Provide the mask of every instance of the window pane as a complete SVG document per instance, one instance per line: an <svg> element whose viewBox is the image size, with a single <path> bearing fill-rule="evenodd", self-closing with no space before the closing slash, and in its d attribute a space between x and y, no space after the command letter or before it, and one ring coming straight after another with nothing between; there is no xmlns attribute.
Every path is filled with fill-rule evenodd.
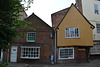
<svg viewBox="0 0 100 67"><path fill-rule="evenodd" d="M37 58L39 58L39 49L41 48L32 48L24 47L26 48L21 48L22 53L21 51L21 57L26 58L34 58L32 59Z"/></svg>
<svg viewBox="0 0 100 67"><path fill-rule="evenodd" d="M94 4L94 12L95 14L99 14L99 12L98 5L96 4Z"/></svg>
<svg viewBox="0 0 100 67"><path fill-rule="evenodd" d="M94 4L94 9L97 10L98 10L98 5L96 4Z"/></svg>
<svg viewBox="0 0 100 67"><path fill-rule="evenodd" d="M30 32L29 34L28 32L27 40L30 41L35 41L35 33L34 32Z"/></svg>
<svg viewBox="0 0 100 67"><path fill-rule="evenodd" d="M75 28L70 28L70 33L71 37L74 37Z"/></svg>
<svg viewBox="0 0 100 67"><path fill-rule="evenodd" d="M75 38L79 37L79 32L78 28L66 28L66 37L71 38Z"/></svg>
<svg viewBox="0 0 100 67"><path fill-rule="evenodd" d="M100 35L100 24L96 24L97 29L97 33L99 33Z"/></svg>
<svg viewBox="0 0 100 67"><path fill-rule="evenodd" d="M69 32L69 28L67 28L66 31L66 37L70 37Z"/></svg>
<svg viewBox="0 0 100 67"><path fill-rule="evenodd" d="M61 59L66 59L71 58L69 59L73 58L74 55L73 52L74 51L72 47L72 49L70 48L71 49L67 48L63 48L65 49L60 49L60 53L59 51L60 55L59 53Z"/></svg>

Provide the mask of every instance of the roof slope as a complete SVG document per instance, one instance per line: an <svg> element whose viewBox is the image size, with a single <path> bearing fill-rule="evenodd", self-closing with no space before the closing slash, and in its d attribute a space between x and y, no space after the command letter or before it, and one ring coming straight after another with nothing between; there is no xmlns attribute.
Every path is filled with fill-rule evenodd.
<svg viewBox="0 0 100 67"><path fill-rule="evenodd" d="M36 29L37 28L39 28L39 30L42 29L42 30L45 29L45 30L49 28L48 32L50 29L53 30L50 26L41 19L36 15L34 13L31 15L27 18L26 17L26 21L31 22L32 22L32 26L31 24L30 26Z"/></svg>
<svg viewBox="0 0 100 67"><path fill-rule="evenodd" d="M90 23L85 17L76 7L73 3L70 7L70 8L65 9L60 11L53 14L52 15L52 25L54 28L54 30L56 30L65 17L68 12L73 5L84 18L91 26L92 30L93 29L96 27Z"/></svg>

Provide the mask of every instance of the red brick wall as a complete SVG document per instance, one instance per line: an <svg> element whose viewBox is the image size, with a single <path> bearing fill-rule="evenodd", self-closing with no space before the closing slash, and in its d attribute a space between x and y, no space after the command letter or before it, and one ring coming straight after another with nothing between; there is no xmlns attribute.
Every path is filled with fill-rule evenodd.
<svg viewBox="0 0 100 67"><path fill-rule="evenodd" d="M20 58L21 54L19 49L18 51L18 55L16 56L18 56L17 60L19 61L17 62L25 62L29 63L27 62L32 63L50 63L50 56L52 51L51 46L52 48L51 44L42 44L40 48L40 59L24 59ZM20 50L20 47L19 48Z"/></svg>
<svg viewBox="0 0 100 67"><path fill-rule="evenodd" d="M55 31L55 29L61 21L67 12L68 10L68 8L65 9L52 14L51 16L52 20L52 28L53 26Z"/></svg>
<svg viewBox="0 0 100 67"><path fill-rule="evenodd" d="M87 62L86 53L86 49L81 49L83 50L79 49L78 50L78 54L76 56L76 61L79 63L83 62Z"/></svg>
<svg viewBox="0 0 100 67"><path fill-rule="evenodd" d="M82 9L82 0L76 0L76 7L81 11L79 12L83 12Z"/></svg>
<svg viewBox="0 0 100 67"><path fill-rule="evenodd" d="M87 49L78 49L78 47L74 47L74 59L61 59L61 60L58 58L59 54L59 48L57 48L57 63L76 63L87 62L86 56L86 52L84 51Z"/></svg>
<svg viewBox="0 0 100 67"><path fill-rule="evenodd" d="M4 51L3 54L3 61L7 61L7 51Z"/></svg>
<svg viewBox="0 0 100 67"><path fill-rule="evenodd" d="M27 62L31 61L32 63L35 62L43 62L50 63L50 56L52 52L52 47L53 43L51 42L53 42L53 38L50 38L50 34L54 33L53 32L53 31L49 25L48 25L38 17L34 14L31 15L31 16L26 19L26 21L31 22L32 22L32 24L28 24L28 26L37 29L35 30L29 30L28 28L23 30L24 29L18 29L18 31L25 34L25 37L24 38L20 37L17 38L19 39L14 39L14 43L9 45L11 46L9 47L14 46L18 46L17 57L17 62ZM24 47L24 45L31 46L29 45L33 46L31 45L35 46L39 46L40 48L40 59L35 60L37 59L26 59L28 60L22 59L20 58L21 54L21 48L22 44ZM35 40L37 41L33 42L27 42L26 40L27 32L35 32L36 34L36 39ZM10 49L9 60L10 62L11 47ZM40 45L37 45L38 44ZM6 58L5 59L6 61Z"/></svg>
<svg viewBox="0 0 100 67"><path fill-rule="evenodd" d="M25 11L24 12L20 12L21 17L19 18L22 20L23 20L28 17L27 16L27 15Z"/></svg>

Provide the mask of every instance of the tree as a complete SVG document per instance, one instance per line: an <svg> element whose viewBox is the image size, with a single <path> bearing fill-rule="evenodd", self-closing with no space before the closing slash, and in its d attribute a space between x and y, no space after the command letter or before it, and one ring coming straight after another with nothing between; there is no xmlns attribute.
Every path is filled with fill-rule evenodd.
<svg viewBox="0 0 100 67"><path fill-rule="evenodd" d="M11 43L14 37L15 39L19 34L20 33L16 30L19 28L23 28L22 27L26 28L28 26L23 24L26 22L23 20L21 20L19 19L21 15L20 16L20 12L22 12L26 9L29 8L31 3L33 3L33 0L26 0L28 1L25 0L22 2L27 3L28 3L26 7L23 6L23 4L21 4L19 0L0 0L0 49L3 49L4 50L8 48L7 44L8 46L8 43Z"/></svg>
<svg viewBox="0 0 100 67"><path fill-rule="evenodd" d="M8 43L10 43L14 40L12 39L15 38L20 35L19 34L19 33L17 29L20 28L26 29L25 28L28 26L23 23L28 23L28 24L30 23L23 21L25 20L20 20L20 15L21 17L20 12L24 12L23 11L28 9L29 8L31 3L33 3L33 0L26 0L28 1L24 0L22 1L25 3L27 3L27 5L25 8L23 3L22 5L19 0L0 0L0 50L3 49L4 50L8 49ZM1 62L0 65L0 67L8 67L8 63L4 62Z"/></svg>

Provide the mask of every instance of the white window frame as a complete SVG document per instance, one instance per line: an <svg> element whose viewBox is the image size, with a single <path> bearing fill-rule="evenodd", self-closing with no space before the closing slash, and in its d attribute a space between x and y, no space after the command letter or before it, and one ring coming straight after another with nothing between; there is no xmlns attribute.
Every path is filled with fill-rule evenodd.
<svg viewBox="0 0 100 67"><path fill-rule="evenodd" d="M94 44L93 47L90 48L90 53L91 55L96 54L100 54L100 45L96 44Z"/></svg>
<svg viewBox="0 0 100 67"><path fill-rule="evenodd" d="M97 24L98 24L100 23L96 23L96 33L99 34L100 34L100 33L97 32Z"/></svg>
<svg viewBox="0 0 100 67"><path fill-rule="evenodd" d="M65 28L65 38L80 38L79 29L78 27L75 27L75 28L78 28L78 34L79 34L79 36L78 37L66 37L66 29L68 29L68 28ZM70 31L69 34L70 34ZM74 32L75 35L75 32ZM69 28L70 29L70 28Z"/></svg>
<svg viewBox="0 0 100 67"><path fill-rule="evenodd" d="M99 13L99 8L98 4L94 4L94 14L97 15L99 15L100 11ZM95 8L97 10L98 10L98 14L96 13L95 12ZM96 5L97 7L97 9L95 7Z"/></svg>
<svg viewBox="0 0 100 67"><path fill-rule="evenodd" d="M27 42L35 42L36 40L36 33L34 32L27 32L27 37L26 38ZM28 33L35 33L35 40L33 41L29 41L28 38Z"/></svg>
<svg viewBox="0 0 100 67"><path fill-rule="evenodd" d="M59 48L59 59L74 59L74 48ZM60 58L60 50L62 49L73 49L73 57L71 58Z"/></svg>
<svg viewBox="0 0 100 67"><path fill-rule="evenodd" d="M36 47L28 46L21 46L21 58L26 59L40 59L40 51L40 47ZM38 52L39 52L38 57L23 57L22 50L22 48L34 48L32 49L37 48L39 49Z"/></svg>

